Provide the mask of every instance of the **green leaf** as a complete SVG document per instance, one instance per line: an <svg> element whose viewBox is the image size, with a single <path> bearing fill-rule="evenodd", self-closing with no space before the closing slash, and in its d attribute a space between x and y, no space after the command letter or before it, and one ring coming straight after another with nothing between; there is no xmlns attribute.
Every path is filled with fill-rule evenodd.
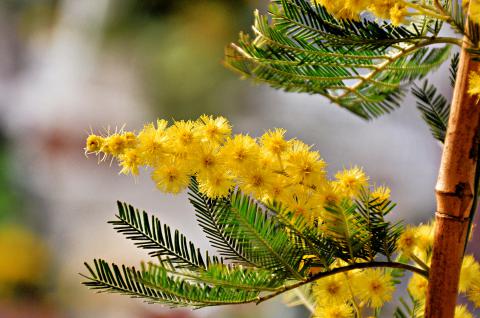
<svg viewBox="0 0 480 318"><path fill-rule="evenodd" d="M450 82L452 87L454 87L457 73L458 71L458 67L460 56L460 55L457 51L452 57L449 70L450 74L449 79L450 77Z"/></svg>
<svg viewBox="0 0 480 318"><path fill-rule="evenodd" d="M275 218L284 228L288 230L291 235L292 239L298 242L302 246L309 258L304 260L303 268L314 267L321 267L328 268L334 262L334 248L332 248L332 241L320 229L316 223L316 225L309 222L300 214L292 212L278 203L276 202L270 202L267 206L268 209L273 212Z"/></svg>
<svg viewBox="0 0 480 318"><path fill-rule="evenodd" d="M355 262L358 259L370 260L371 254L366 245L369 240L369 235L363 227L360 219L356 211L357 207L355 203L353 203L348 200L344 200L339 204L333 204L325 207L325 212L323 216L324 222L323 227L325 230L327 236L331 238L336 249L335 256L349 263Z"/></svg>
<svg viewBox="0 0 480 318"><path fill-rule="evenodd" d="M226 214L223 220L224 224L228 226L227 230L228 235L236 240L241 244L244 251L248 251L251 259L261 267L282 275L288 278L300 280L304 278L301 269L303 257L306 253L303 246L291 238L282 225L264 209L257 204L253 199L236 191L231 197L231 208L226 210Z"/></svg>
<svg viewBox="0 0 480 318"><path fill-rule="evenodd" d="M274 291L285 281L281 278L270 271L263 269L239 266L220 264L211 265L208 269L204 270L193 271L183 268L175 268L174 264L164 261L158 264L149 263L144 272L151 276L166 273L173 276L181 278L188 281L205 284L211 286L226 287L249 291Z"/></svg>
<svg viewBox="0 0 480 318"><path fill-rule="evenodd" d="M211 199L201 193L198 188L198 182L196 178L192 178L189 188L189 200L195 209L198 223L206 235L212 246L217 249L220 254L227 260L250 266L259 267L256 263L249 250L245 248L246 244L238 239L230 235L229 225L225 219L228 215L228 211L231 207L229 198Z"/></svg>
<svg viewBox="0 0 480 318"><path fill-rule="evenodd" d="M232 44L226 51L225 64L245 77L288 91L323 95L331 101L340 105L363 118L373 118L398 108L401 99L405 93L405 85L424 76L441 65L450 53L450 46L427 48L432 44L444 41L436 36L439 30L439 24L426 21L423 25L417 24L410 28L396 27L389 24L379 24L373 21L349 21L334 19L322 6L314 6L307 0L281 0L273 2L269 14L265 16L255 12L255 22L253 28L256 37L251 39L248 35L241 33L237 44Z"/></svg>
<svg viewBox="0 0 480 318"><path fill-rule="evenodd" d="M422 301L414 299L412 295L409 292L409 299L408 303L403 297L399 298L401 305L397 307L394 313L394 318L422 318L423 316L424 305L423 305Z"/></svg>
<svg viewBox="0 0 480 318"><path fill-rule="evenodd" d="M115 264L109 265L106 261L94 259L93 263L94 267L93 268L87 263L85 263L90 275L83 275L87 280L83 284L100 292L104 292L117 293L130 296L134 298L143 298L146 302L153 303L168 303L171 305L181 305L183 302L170 295L165 293L151 288L142 283L142 273L133 267L127 267L123 265L121 268Z"/></svg>
<svg viewBox="0 0 480 318"><path fill-rule="evenodd" d="M359 216L359 221L361 225L368 233L369 238L364 247L368 250L370 260L372 260L376 257L377 253L382 253L389 261L396 250L397 241L403 230L401 223L392 223L385 220L385 216L389 214L394 208L395 204L388 200L381 201L377 199L373 199L368 191L363 190L356 202L357 209L356 210Z"/></svg>
<svg viewBox="0 0 480 318"><path fill-rule="evenodd" d="M270 14L275 25L280 29L293 35L298 38L306 39L310 39L319 43L332 46L354 46L358 48L373 49L388 47L394 44L405 41L414 41L422 37L423 32L419 30L410 30L404 27L395 27L390 24L386 24L380 25L372 21L368 21L338 20L328 13L324 8L319 5L312 5L310 1L286 0L276 0L270 7Z"/></svg>
<svg viewBox="0 0 480 318"><path fill-rule="evenodd" d="M450 103L448 103L445 97L439 93L434 85L430 84L425 80L422 86L413 85L412 92L417 99L417 107L421 113L424 120L428 125L434 138L443 143L445 138L450 110Z"/></svg>
<svg viewBox="0 0 480 318"><path fill-rule="evenodd" d="M324 232L326 237L330 239L331 244L335 256L349 263L353 263L360 259L369 262L373 261L377 258L378 254L383 254L390 262L396 250L396 244L399 237L403 230L401 223L392 223L384 219L392 210L396 205L389 200L380 201L377 199L372 198L368 189L363 189L355 203L345 199L340 204L331 204L325 207L325 211L322 217L324 222L319 226Z"/></svg>
<svg viewBox="0 0 480 318"><path fill-rule="evenodd" d="M439 9L442 9L444 14L450 16L451 18L450 24L454 30L461 34L467 35L465 33L466 17L463 10L462 5L462 1L452 0L440 0L442 7Z"/></svg>
<svg viewBox="0 0 480 318"><path fill-rule="evenodd" d="M94 260L94 270L89 264L85 264L90 273L84 285L97 290L123 294L138 298L144 298L147 302L154 303L160 303L175 307L181 307L185 306L197 308L209 306L214 306L245 303L255 301L259 294L259 290L244 290L236 288L230 288L210 285L202 283L193 283L185 280L180 277L173 275L159 267L152 267L139 271L132 267L122 266L121 270L117 265L113 264L110 266L105 260Z"/></svg>
<svg viewBox="0 0 480 318"><path fill-rule="evenodd" d="M478 46L480 39L480 26L476 23L471 20L466 14L463 6L465 2L456 0L440 0L441 5L438 9L442 11L443 14L450 17L449 23L454 30L459 33L465 36L472 42L475 49L471 49L471 53L480 54L480 49L479 51Z"/></svg>
<svg viewBox="0 0 480 318"><path fill-rule="evenodd" d="M136 246L144 249L151 250L149 254L154 257L159 257L162 259L167 259L176 264L177 266L197 269L200 268L206 269L211 263L220 263L217 257L210 258L207 253L203 257L200 250L182 234L177 230L174 231L174 235L172 235L172 231L168 225L162 225L159 219L152 215L151 218L145 211L141 212L130 205L117 201L119 214L117 216L118 220L108 222L113 224L115 230L124 235L129 239L134 241Z"/></svg>

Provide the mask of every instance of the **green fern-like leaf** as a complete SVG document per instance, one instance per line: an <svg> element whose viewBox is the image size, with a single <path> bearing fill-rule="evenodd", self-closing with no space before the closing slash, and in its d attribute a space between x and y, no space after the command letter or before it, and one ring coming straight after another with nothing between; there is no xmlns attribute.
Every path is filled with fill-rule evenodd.
<svg viewBox="0 0 480 318"><path fill-rule="evenodd" d="M423 27L416 24L412 28L398 27L366 20L360 22L339 20L333 17L321 6L314 6L307 0L279 0L272 3L269 15L265 16L255 13L255 22L253 28L256 37L252 39L247 35L241 34L238 43L226 49L226 65L256 82L267 83L273 87L291 91L322 95L352 112L364 118L373 118L396 108L405 92L405 84L424 76L443 63L449 54L449 46L429 48L430 44L443 41L435 36L439 29L438 24L425 22Z"/></svg>
<svg viewBox="0 0 480 318"><path fill-rule="evenodd" d="M306 267L321 267L328 268L334 260L334 250L331 239L326 236L324 232L322 232L318 226L309 222L300 214L294 213L290 211L276 202L272 202L266 207L275 214L275 218L284 228L288 230L291 235L292 239L302 246L309 258L305 260L303 265Z"/></svg>
<svg viewBox="0 0 480 318"><path fill-rule="evenodd" d="M356 203L357 208L356 210L360 218L360 223L362 226L368 233L369 238L365 246L369 253L370 260L372 260L376 257L377 253L382 253L389 261L396 250L397 241L403 230L403 228L400 223L392 223L385 220L385 216L391 212L396 205L389 200L385 200L381 201L377 199L372 199L368 191L363 191Z"/></svg>
<svg viewBox="0 0 480 318"><path fill-rule="evenodd" d="M394 313L394 318L421 318L425 316L423 314L424 306L421 300L416 300L413 296L409 294L409 299L408 301L403 298L399 298L401 305L397 307Z"/></svg>
<svg viewBox="0 0 480 318"><path fill-rule="evenodd" d="M212 202L206 202L220 217L216 218L221 233L229 241L238 242L239 248L257 266L243 266L241 261L226 265L216 257L205 256L178 232L172 237L170 227L161 224L158 219L123 203L118 203L119 209L118 220L111 222L116 230L133 240L138 247L150 250L150 254L157 257L158 263L141 264L140 271L133 267L110 264L103 260L94 260L92 265L85 263L88 270L84 284L95 290L122 294L143 299L148 302L165 304L174 307L202 307L259 302L343 270L387 265L397 269L409 268L407 264L374 262L375 253L392 252L383 242L396 235L396 230L379 215L387 215L393 206L389 201L378 203L365 195L364 204L344 201L339 207L329 207L324 222L318 221L311 223L275 205L266 207L237 191L228 197L218 200L218 206ZM350 265L343 268L329 268L335 257L348 261ZM198 187L191 186L191 198L203 199L198 191ZM205 208L204 203L195 202L196 206ZM311 268L317 271L312 275Z"/></svg>
<svg viewBox="0 0 480 318"><path fill-rule="evenodd" d="M178 307L186 306L195 308L252 302L259 296L259 290L244 290L236 288L214 286L203 283L190 282L178 276L173 275L159 267L151 267L147 270L138 271L133 267L128 267L122 266L122 270L115 264L109 265L106 261L100 260L94 260L94 270L90 265L86 264L90 274L84 284L94 289L128 295L136 298L140 297L151 303L160 303Z"/></svg>
<svg viewBox="0 0 480 318"><path fill-rule="evenodd" d="M159 265L150 263L145 267L144 272L151 277L153 277L159 274L162 275L166 274L183 279L187 281L205 284L211 286L225 287L248 291L274 291L284 282L282 278L267 270L256 268L233 265L217 264L209 266L209 269L194 271L183 268L176 268L175 265L167 261L163 261Z"/></svg>
<svg viewBox="0 0 480 318"><path fill-rule="evenodd" d="M193 178L190 187L190 201L195 208L199 224L211 243L226 260L239 264L261 268L267 268L277 272L281 272L289 277L294 277L298 279L303 276L297 271L303 255L307 254L305 248L295 242L295 238L285 233L277 219L272 217L253 200L239 192L232 193L231 197L214 200L208 198L199 192L197 181Z"/></svg>
<svg viewBox="0 0 480 318"><path fill-rule="evenodd" d="M470 51L476 55L480 54L478 46L480 39L480 26L469 18L466 13L463 6L465 2L454 0L440 0L439 3L441 4L438 8L445 15L450 17L449 23L456 32L461 34L465 36L473 43L473 47Z"/></svg>
<svg viewBox="0 0 480 318"><path fill-rule="evenodd" d="M457 51L452 57L449 70L450 74L450 76L449 77L452 88L454 87L457 73L458 72L458 68L460 57L460 55Z"/></svg>
<svg viewBox="0 0 480 318"><path fill-rule="evenodd" d="M445 138L450 110L450 104L444 96L439 93L434 85L430 84L425 80L422 86L413 85L412 92L417 99L417 107L421 113L424 120L428 125L434 138L443 143Z"/></svg>
<svg viewBox="0 0 480 318"><path fill-rule="evenodd" d="M268 215L268 212L246 195L237 192L231 195L231 208L226 210L228 213L223 220L224 224L229 226L227 230L228 235L236 240L242 245L242 249L248 251L255 264L259 264L263 268L285 275L285 277L299 280L303 279L303 275L300 269L303 257L306 253L302 245L297 244L274 217Z"/></svg>
<svg viewBox="0 0 480 318"><path fill-rule="evenodd" d="M354 262L358 259L370 260L371 251L368 249L367 244L369 240L369 235L363 227L363 225L357 213L357 205L346 200L345 200L339 204L330 205L325 208L325 212L323 216L324 222L323 226L329 237L331 237L336 249L335 256L348 262Z"/></svg>
<svg viewBox="0 0 480 318"><path fill-rule="evenodd" d="M465 16L461 1L453 0L441 0L441 9L443 13L451 17L451 21L452 28L459 33L465 35L466 16Z"/></svg>
<svg viewBox="0 0 480 318"><path fill-rule="evenodd" d="M325 230L326 236L330 239L331 245L334 250L334 256L339 258L348 262L354 262L360 259L368 261L374 261L378 254L385 255L389 261L396 250L396 243L403 229L400 223L392 223L385 220L385 216L389 214L395 206L390 200L379 201L378 199L373 199L367 189L363 189L356 203L345 200L338 204L332 204L327 206L323 215L324 222L320 227Z"/></svg>
<svg viewBox="0 0 480 318"><path fill-rule="evenodd" d="M220 263L219 259L215 257L211 258L206 253L204 257L199 249L182 234L176 229L172 237L172 231L168 225L162 225L159 219L154 216L149 217L145 211L141 212L130 205L117 201L119 214L117 216L117 220L108 222L113 224L115 230L124 235L129 239L134 241L136 246L144 249L151 250L149 254L154 257L159 257L163 259L168 259L179 266L194 268L207 268L210 263Z"/></svg>
<svg viewBox="0 0 480 318"><path fill-rule="evenodd" d="M189 188L189 200L195 209L198 223L209 240L211 244L226 260L250 266L259 267L251 253L251 249L246 248L247 243L229 235L230 230L230 226L225 219L228 215L228 211L231 207L229 198L211 199L201 193L198 188L198 182L196 178L192 178Z"/></svg>
<svg viewBox="0 0 480 318"><path fill-rule="evenodd" d="M282 273L288 277L301 279L302 276L298 269L305 251L301 246L296 244L283 230L280 225L247 196L237 193L232 195L230 205L219 210L222 214L219 225L223 227L227 238L237 243L238 250L242 251L249 263L255 266L270 269L277 274ZM170 227L161 224L160 220L153 216L149 217L146 212L141 213L131 206L118 202L119 209L118 220L110 222L118 232L123 234L141 248L151 250L150 255L170 260L178 267L207 269L209 265L222 262L216 257L210 258L207 254L203 254L177 230L173 236Z"/></svg>
<svg viewBox="0 0 480 318"><path fill-rule="evenodd" d="M93 263L93 267L86 263L85 264L89 272L89 275L83 275L88 280L82 283L92 289L104 292L117 293L130 296L134 298L141 298L150 303L166 303L173 306L178 306L183 304L183 301L172 295L151 288L142 283L142 273L133 267L127 267L123 265L121 268L115 264L109 265L106 261L94 259ZM199 304L192 303L194 306Z"/></svg>

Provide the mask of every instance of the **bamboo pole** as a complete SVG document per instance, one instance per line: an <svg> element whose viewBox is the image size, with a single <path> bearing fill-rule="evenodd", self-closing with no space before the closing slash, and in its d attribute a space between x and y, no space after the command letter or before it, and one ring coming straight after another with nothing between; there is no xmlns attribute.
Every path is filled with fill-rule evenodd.
<svg viewBox="0 0 480 318"><path fill-rule="evenodd" d="M461 53L446 136L436 188L437 210L435 220L435 233L433 253L429 278L429 286L427 294L425 313L425 318L453 318L457 299L459 277L473 201L474 184L476 164L478 155L478 133L480 125L480 106L477 102L477 97L473 97L468 94L468 77L471 70L477 70L479 63L473 61L468 51L468 41L464 41Z"/></svg>

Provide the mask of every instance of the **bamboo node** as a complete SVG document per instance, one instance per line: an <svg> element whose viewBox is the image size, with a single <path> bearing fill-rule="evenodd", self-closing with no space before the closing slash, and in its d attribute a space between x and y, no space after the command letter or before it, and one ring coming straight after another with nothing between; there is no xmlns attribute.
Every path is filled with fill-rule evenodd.
<svg viewBox="0 0 480 318"><path fill-rule="evenodd" d="M470 220L469 217L457 216L450 215L445 213L437 212L435 214L436 218L441 218L450 220L461 223L467 222Z"/></svg>
<svg viewBox="0 0 480 318"><path fill-rule="evenodd" d="M442 190L437 188L436 191L437 195L448 197L469 198L473 198L473 194L470 187L467 183L463 182L459 182L459 183L455 185L455 189L454 191Z"/></svg>

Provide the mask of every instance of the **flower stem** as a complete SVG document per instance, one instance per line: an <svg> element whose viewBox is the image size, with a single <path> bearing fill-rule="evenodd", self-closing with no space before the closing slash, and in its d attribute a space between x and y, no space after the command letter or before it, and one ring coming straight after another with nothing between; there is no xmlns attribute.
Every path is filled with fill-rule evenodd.
<svg viewBox="0 0 480 318"><path fill-rule="evenodd" d="M344 272L345 279L347 283L351 296L351 300L354 308L356 312L357 318L362 318L362 312L361 308L358 304L355 298L355 296L349 279L348 276L347 272Z"/></svg>
<svg viewBox="0 0 480 318"><path fill-rule="evenodd" d="M342 267L335 268L329 271L325 272L321 272L314 275L304 280L288 285L286 285L280 288L277 291L264 296L257 297L256 303L259 304L283 293L296 288L315 281L319 279L340 273L346 272L357 269L373 268L378 267L397 268L411 271L421 275L428 279L429 272L417 267L407 264L396 262L369 262L367 263L357 263L350 265Z"/></svg>
<svg viewBox="0 0 480 318"><path fill-rule="evenodd" d="M443 14L439 14L439 13L435 11L435 8L412 3L407 1L402 1L406 6L416 10L420 14L424 15L447 22L452 17Z"/></svg>
<svg viewBox="0 0 480 318"><path fill-rule="evenodd" d="M429 271L429 269L430 269L428 265L415 255L411 253L410 258L415 262L421 267L427 271Z"/></svg>

